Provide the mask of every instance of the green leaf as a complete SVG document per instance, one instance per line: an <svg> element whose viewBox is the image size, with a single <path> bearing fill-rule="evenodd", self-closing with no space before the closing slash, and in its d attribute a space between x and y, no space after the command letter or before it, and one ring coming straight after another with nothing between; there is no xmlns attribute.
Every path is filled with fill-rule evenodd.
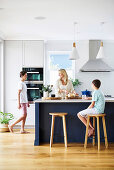
<svg viewBox="0 0 114 170"><path fill-rule="evenodd" d="M6 113L0 112L0 123L3 124L8 124L10 120L14 119L14 118L13 114L9 113Z"/></svg>
<svg viewBox="0 0 114 170"><path fill-rule="evenodd" d="M73 79L75 80L71 79L74 89L77 85L78 86L82 84L82 82L81 82L77 79Z"/></svg>
<svg viewBox="0 0 114 170"><path fill-rule="evenodd" d="M41 93L46 92L50 92L48 93L52 92L52 87L50 85L44 86L43 84L42 89L43 90L40 90Z"/></svg>

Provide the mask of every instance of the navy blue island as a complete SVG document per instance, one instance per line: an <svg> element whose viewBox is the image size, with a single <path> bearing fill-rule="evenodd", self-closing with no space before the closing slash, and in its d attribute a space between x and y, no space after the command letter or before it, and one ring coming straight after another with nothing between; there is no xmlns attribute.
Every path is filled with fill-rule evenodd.
<svg viewBox="0 0 114 170"><path fill-rule="evenodd" d="M84 143L85 133L85 127L78 118L77 115L78 112L88 107L91 101L89 100L76 99L60 100L43 100L39 99L35 101L35 138L34 145L36 146L40 145L44 143L48 143L50 142L51 122L51 117L49 114L49 113L58 112L67 112L68 114L66 117L67 139L69 144L70 143L74 142L75 143ZM106 98L106 104L105 108L106 118L106 126L107 130L108 142L114 142L114 99L112 98ZM54 142L55 142L59 143L64 142L63 130L62 119L58 117L55 119L54 136ZM100 126L101 142L105 141L104 140L104 137L102 124L100 121ZM97 139L97 136L94 137Z"/></svg>

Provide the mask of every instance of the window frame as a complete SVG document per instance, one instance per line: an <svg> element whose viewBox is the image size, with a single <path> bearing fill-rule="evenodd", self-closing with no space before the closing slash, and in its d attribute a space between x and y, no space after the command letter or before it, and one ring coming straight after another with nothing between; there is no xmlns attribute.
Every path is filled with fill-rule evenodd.
<svg viewBox="0 0 114 170"><path fill-rule="evenodd" d="M50 55L53 54L69 54L70 56L71 52L72 51L48 51L47 60L47 62L46 66L47 64L47 69L46 70L48 71L49 75L48 74L49 78L49 82L50 82L50 69L51 71L50 66ZM72 65L73 69L73 79L75 79L76 69L76 62L77 61L73 60L72 61L73 67ZM50 83L48 83L48 84L49 84Z"/></svg>

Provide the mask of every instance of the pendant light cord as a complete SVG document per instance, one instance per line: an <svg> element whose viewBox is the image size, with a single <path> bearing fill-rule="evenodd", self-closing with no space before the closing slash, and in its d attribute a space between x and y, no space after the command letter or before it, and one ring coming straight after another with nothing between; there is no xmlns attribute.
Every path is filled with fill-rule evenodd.
<svg viewBox="0 0 114 170"><path fill-rule="evenodd" d="M76 24L74 22L74 43L75 41L75 37L76 39L75 34L75 26Z"/></svg>
<svg viewBox="0 0 114 170"><path fill-rule="evenodd" d="M103 27L105 23L106 22L101 22L100 25L100 31L103 36ZM103 41L101 39L101 46L103 46Z"/></svg>
<svg viewBox="0 0 114 170"><path fill-rule="evenodd" d="M76 22L74 22L74 43L76 40L76 25L77 27L77 32L78 34L78 26L77 26L79 24Z"/></svg>

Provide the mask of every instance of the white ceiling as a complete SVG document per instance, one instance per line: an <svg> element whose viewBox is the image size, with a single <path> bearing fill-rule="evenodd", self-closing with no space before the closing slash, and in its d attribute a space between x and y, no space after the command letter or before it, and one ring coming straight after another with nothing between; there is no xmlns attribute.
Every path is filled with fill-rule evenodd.
<svg viewBox="0 0 114 170"><path fill-rule="evenodd" d="M114 0L0 0L0 8L4 8L0 10L0 34L6 39L33 39L56 40L73 40L73 24L75 21L79 23L78 26L78 31L81 33L78 33L78 39L114 39ZM44 20L36 20L33 18L38 16L42 16L47 18ZM101 32L100 26L100 22L106 22Z"/></svg>

